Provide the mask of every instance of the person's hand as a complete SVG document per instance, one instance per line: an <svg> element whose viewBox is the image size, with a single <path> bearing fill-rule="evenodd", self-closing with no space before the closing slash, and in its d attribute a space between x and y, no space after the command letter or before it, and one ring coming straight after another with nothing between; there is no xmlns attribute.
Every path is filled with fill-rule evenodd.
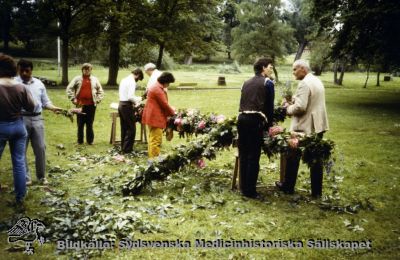
<svg viewBox="0 0 400 260"><path fill-rule="evenodd" d="M78 105L78 101L77 98L74 98L72 101L72 102L74 105Z"/></svg>
<svg viewBox="0 0 400 260"><path fill-rule="evenodd" d="M54 107L51 109L54 113L59 114L63 109L59 107Z"/></svg>
<svg viewBox="0 0 400 260"><path fill-rule="evenodd" d="M286 102L285 102L282 104L283 108L288 108L286 107L290 106L290 103Z"/></svg>

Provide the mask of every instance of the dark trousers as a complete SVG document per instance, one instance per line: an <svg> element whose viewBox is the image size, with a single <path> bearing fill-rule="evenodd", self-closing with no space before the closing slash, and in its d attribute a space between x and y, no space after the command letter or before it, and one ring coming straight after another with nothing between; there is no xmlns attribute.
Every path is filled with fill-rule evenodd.
<svg viewBox="0 0 400 260"><path fill-rule="evenodd" d="M263 120L260 115L256 114L240 114L238 118L238 132L239 136L238 143L240 163L240 189L243 195L248 196L254 196L257 194L256 189L256 185L258 177L259 171L259 163L261 151L261 147L263 139Z"/></svg>
<svg viewBox="0 0 400 260"><path fill-rule="evenodd" d="M88 144L92 144L94 139L93 124L95 115L96 107L95 105L83 105L82 108L82 113L85 113L83 114L78 114L77 116L78 136L78 143L81 144L83 143L84 135L84 128L86 124L86 140Z"/></svg>
<svg viewBox="0 0 400 260"><path fill-rule="evenodd" d="M120 119L121 133L121 149L123 153L128 153L132 152L135 138L136 130L136 128L134 118L134 112L133 107L131 102L127 101L120 101L119 104L118 110Z"/></svg>
<svg viewBox="0 0 400 260"><path fill-rule="evenodd" d="M283 184L283 190L289 193L294 193L294 189L296 182L301 156L300 151L296 150L291 150L287 156L286 161L286 165L285 180ZM313 164L310 168L311 188L311 193L313 197L318 197L322 195L323 170L323 162L319 161ZM318 137L322 138L323 134L321 133Z"/></svg>

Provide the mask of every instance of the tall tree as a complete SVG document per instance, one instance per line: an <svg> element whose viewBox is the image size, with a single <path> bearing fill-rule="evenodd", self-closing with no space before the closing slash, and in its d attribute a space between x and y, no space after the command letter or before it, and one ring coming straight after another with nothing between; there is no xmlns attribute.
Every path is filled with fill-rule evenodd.
<svg viewBox="0 0 400 260"><path fill-rule="evenodd" d="M304 50L309 43L313 38L313 32L315 29L314 21L312 19L309 13L309 1L299 0L290 0L290 8L285 11L282 17L291 25L294 30L294 36L297 42L298 46L296 54L294 60L300 59Z"/></svg>
<svg viewBox="0 0 400 260"><path fill-rule="evenodd" d="M0 21L1 25L0 27L1 39L3 42L3 51L7 53L9 50L9 44L12 38L11 33L13 11L13 7L16 6L19 1L11 0L0 0Z"/></svg>
<svg viewBox="0 0 400 260"><path fill-rule="evenodd" d="M118 69L119 71L121 45L129 40L131 42L137 42L143 34L143 24L145 23L146 13L149 9L145 9L144 1L140 0L103 0L99 11L95 14L101 26L103 26L98 29L103 30L107 42L109 46L108 62L109 70L107 85L117 85Z"/></svg>
<svg viewBox="0 0 400 260"><path fill-rule="evenodd" d="M363 62L368 68L371 64L380 65L376 66L387 71L391 67L400 66L400 53L398 50L398 42L400 42L400 27L396 25L400 24L400 2L396 0L359 0L355 1L343 0L313 0L312 11L312 15L319 21L320 30L328 33L333 38L333 45L331 54L332 58L342 60L347 56L352 63Z"/></svg>
<svg viewBox="0 0 400 260"><path fill-rule="evenodd" d="M31 51L35 47L34 42L42 40L43 38L47 38L48 31L45 25L49 22L48 18L45 14L40 12L38 2L27 0L21 0L13 9L15 10L14 17L13 21L12 34L16 40L20 41L24 44L26 51Z"/></svg>
<svg viewBox="0 0 400 260"><path fill-rule="evenodd" d="M211 29L203 18L211 13L217 15L216 5L218 1L212 0L155 0L149 1L151 10L147 15L147 19L148 23L145 29L145 38L151 42L157 44L159 48L159 52L157 60L157 67L161 67L163 55L165 49L178 50L189 53L194 49L203 47L207 42L207 36L212 39L210 32Z"/></svg>
<svg viewBox="0 0 400 260"><path fill-rule="evenodd" d="M69 45L71 38L78 36L82 33L82 26L85 25L89 26L91 24L86 20L84 13L90 11L92 7L93 1L89 0L84 1L76 0L40 0L41 6L50 15L54 15L57 20L59 24L58 34L62 42L61 55L62 74L62 78L61 85L68 85L68 69L69 49Z"/></svg>
<svg viewBox="0 0 400 260"><path fill-rule="evenodd" d="M234 55L241 62L253 62L257 57L266 56L273 58L275 60L282 57L287 53L286 44L288 42L293 42L293 29L282 21L281 22L280 11L281 4L279 0L256 0L252 1L243 1L239 7L239 17L240 25L233 29L233 42L232 47ZM275 77L276 75L278 81L278 74L274 67Z"/></svg>
<svg viewBox="0 0 400 260"><path fill-rule="evenodd" d="M223 41L226 46L227 51L228 59L231 59L231 55L232 35L232 29L236 27L241 23L238 19L237 9L237 5L242 1L238 0L227 0L222 4L221 8L220 15L223 19L224 24L223 33Z"/></svg>

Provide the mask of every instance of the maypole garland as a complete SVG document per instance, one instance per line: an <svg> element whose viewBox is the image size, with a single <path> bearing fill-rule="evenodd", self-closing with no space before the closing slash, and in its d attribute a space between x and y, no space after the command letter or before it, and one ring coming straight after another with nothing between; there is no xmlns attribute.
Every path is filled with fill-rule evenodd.
<svg viewBox="0 0 400 260"><path fill-rule="evenodd" d="M153 180L161 180L165 178L170 174L177 171L183 167L204 157L210 160L215 159L217 151L231 146L234 142L237 135L236 118L225 119L224 115L218 115L212 114L204 115L200 114L198 110L191 109L187 110L178 110L176 115L168 119L167 128L178 132L180 137L191 137L194 133L195 135L208 134L199 137L185 145L180 145L174 148L173 151L162 157L159 157L147 167L135 167L135 176L129 176L127 181L122 184L122 192L124 196L140 194L143 189L149 186ZM302 153L302 159L309 167L318 161L327 162L331 156L334 146L333 141L322 139L315 135L297 135L289 133L283 128L279 126L273 126L264 138L262 150L271 158L276 155L288 153L290 149L295 149ZM275 122L283 122L286 116L285 108L277 107L274 113Z"/></svg>
<svg viewBox="0 0 400 260"><path fill-rule="evenodd" d="M163 179L172 173L177 171L183 167L204 157L211 160L216 158L216 151L228 147L232 144L233 139L236 135L235 128L236 118L226 120L209 131L208 136L202 136L190 142L186 145L180 145L174 148L172 152L163 157L158 157L157 161L153 161L149 166L137 168L136 174L123 183L122 188L122 192L124 196L131 195L136 195L140 193L142 189L149 186L153 180L159 180Z"/></svg>

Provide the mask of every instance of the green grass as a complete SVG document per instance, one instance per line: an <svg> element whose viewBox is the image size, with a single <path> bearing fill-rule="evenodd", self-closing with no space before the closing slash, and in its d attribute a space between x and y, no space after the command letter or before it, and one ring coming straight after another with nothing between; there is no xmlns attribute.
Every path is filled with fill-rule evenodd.
<svg viewBox="0 0 400 260"><path fill-rule="evenodd" d="M336 183L325 177L324 194L332 196L338 191L339 198L333 202L337 205L352 205L369 200L375 209L362 208L355 214L339 213L334 210L321 210L318 201L308 201L310 188L308 169L302 164L297 185L297 195L293 197L276 192L273 184L279 177L278 160L269 161L264 154L261 160L260 183L265 186L259 191L267 197L267 203L245 199L239 194L230 190L230 180L233 168L235 149L220 152L216 160L207 162L207 167L201 170L191 166L171 175L167 180L154 183L153 191L147 191L131 200L122 202L119 193L102 201L93 193L95 177L110 178L124 169L129 174L134 165L146 165L146 156L131 158L131 164L112 162L88 164L70 159L76 152L81 156L96 155L100 158L109 157L112 146L108 143L111 124L109 103L118 101L118 91L106 89L106 96L96 113L95 126L95 146L76 146L76 124L61 116L45 112L48 167L74 168L78 171L69 175L55 174L49 178L51 190L66 191L69 198L74 197L93 200L97 204L108 202L116 213L124 212L128 205L142 214L142 219L159 225L162 231L146 234L135 231L135 239L152 240L189 240L193 242L196 238L213 239L221 238L226 239L305 240L310 239L372 240L372 250L266 249L141 249L129 251L106 251L103 257L110 259L172 259L283 259L359 258L378 259L398 259L400 242L399 195L400 109L400 78L390 82L383 82L381 87L374 87L373 77L367 89L362 88L365 75L358 73L346 73L343 87L336 87L331 84L332 74L328 73L321 76L327 86L326 93L330 130L326 136L337 143L335 171L338 176L344 178ZM222 90L169 91L169 103L177 108L199 108L203 113L214 112L233 117L237 114L240 90ZM198 82L207 86L216 84L218 73L210 67L200 65L195 71L173 70L178 82ZM26 215L32 218L45 219L49 209L39 203L42 199L50 196L40 185L30 187L26 201L27 209ZM16 220L17 214L14 209L6 205L6 200L13 200L13 193L2 192L0 198L0 223ZM0 162L0 182L12 186L12 175L9 153L7 148ZM0 259L22 259L26 257L20 252L11 253L5 250L10 246L7 242L6 230L2 230L0 237ZM35 244L35 259L55 259L55 244L42 246ZM72 107L65 95L65 90L48 90L55 105L67 108ZM252 73L248 67L243 74L227 75L227 81L238 87ZM175 136L171 143L164 140L162 151L166 152L175 145L187 142ZM355 231L347 229L343 221L351 221L365 230ZM279 70L281 79L291 79L289 66ZM170 205L165 214L160 211L152 214L145 210ZM57 71L35 71L36 75L53 77ZM95 67L93 73L105 81L107 77L104 70L98 71ZM31 170L34 165L32 152L30 147L28 153ZM146 151L146 145L136 144L137 151ZM129 70L121 70L119 78L128 74ZM70 70L70 75L79 74L79 70ZM66 150L57 149L57 144L63 144ZM290 118L283 125L289 126ZM200 205L205 209L194 208Z"/></svg>

